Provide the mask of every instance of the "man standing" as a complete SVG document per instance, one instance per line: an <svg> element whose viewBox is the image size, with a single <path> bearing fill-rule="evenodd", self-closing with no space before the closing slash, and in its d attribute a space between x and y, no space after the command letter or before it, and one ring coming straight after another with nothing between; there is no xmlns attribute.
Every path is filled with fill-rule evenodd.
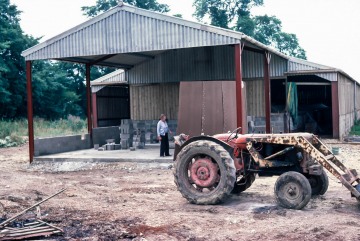
<svg viewBox="0 0 360 241"><path fill-rule="evenodd" d="M157 125L157 132L158 140L161 142L160 147L160 155L161 157L166 156L171 156L169 152L169 142L168 133L171 132L168 127L166 120L166 116L165 114L161 114L160 117L160 119Z"/></svg>

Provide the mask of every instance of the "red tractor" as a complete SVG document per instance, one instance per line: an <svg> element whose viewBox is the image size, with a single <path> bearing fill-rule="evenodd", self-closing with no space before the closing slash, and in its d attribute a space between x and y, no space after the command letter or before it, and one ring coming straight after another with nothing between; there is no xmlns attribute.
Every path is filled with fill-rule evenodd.
<svg viewBox="0 0 360 241"><path fill-rule="evenodd" d="M329 149L315 135L308 133L276 134L239 134L240 128L230 133L208 136L204 135L190 138L183 134L175 138L175 152L174 156L175 164L174 176L176 185L181 193L191 204L217 204L227 199L230 194L239 194L251 186L257 176L279 176L275 184L274 192L278 203L284 207L294 209L302 209L309 201L312 195L322 195L328 190L328 177L324 168L341 181L354 197L360 200L360 178L355 169L347 169Z"/></svg>

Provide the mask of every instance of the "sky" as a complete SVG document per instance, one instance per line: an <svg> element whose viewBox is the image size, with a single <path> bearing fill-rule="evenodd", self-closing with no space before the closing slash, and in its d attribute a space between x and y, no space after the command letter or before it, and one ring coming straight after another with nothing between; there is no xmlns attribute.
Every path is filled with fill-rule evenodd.
<svg viewBox="0 0 360 241"><path fill-rule="evenodd" d="M274 15L282 21L283 31L296 34L302 47L306 50L308 60L317 63L341 69L360 82L360 67L358 63L358 56L360 53L360 13L359 15L360 4L360 0L264 0L264 6L253 8L252 13L255 15L264 15L262 14ZM94 5L97 0L10 0L10 2L18 6L18 9L22 11L20 24L25 33L38 37L43 37L41 41L48 39L69 29L87 20L87 17L82 15L81 6L85 6ZM171 9L170 14L180 13L185 19L197 21L192 15L194 11L192 4L194 0L158 0L159 2L168 4Z"/></svg>

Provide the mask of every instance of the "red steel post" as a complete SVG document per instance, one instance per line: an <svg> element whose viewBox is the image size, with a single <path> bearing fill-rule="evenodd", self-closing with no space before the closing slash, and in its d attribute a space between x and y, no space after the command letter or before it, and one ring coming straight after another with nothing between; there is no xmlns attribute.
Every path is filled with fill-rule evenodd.
<svg viewBox="0 0 360 241"><path fill-rule="evenodd" d="M338 82L333 81L332 83L331 81L331 85L332 103L332 118L333 134L333 138L338 138L340 137L339 128L339 110L338 91Z"/></svg>
<svg viewBox="0 0 360 241"><path fill-rule="evenodd" d="M236 44L234 50L235 48L235 71L236 91L236 105L237 127L242 127L241 133L245 133L245 130L243 130L247 127L244 125L243 118L244 118L243 114L243 102L242 81L242 62L241 58L242 52L242 45L240 44Z"/></svg>
<svg viewBox="0 0 360 241"><path fill-rule="evenodd" d="M32 62L30 61L26 61L26 69L27 89L27 97L28 125L29 146L29 159L30 163L32 163L34 156L34 135L33 116L33 108L32 89Z"/></svg>
<svg viewBox="0 0 360 241"><path fill-rule="evenodd" d="M271 96L270 77L270 63L271 55L267 52L265 52L264 55L264 78L265 102L265 114L266 120L265 125L266 123L265 130L266 128L266 133L271 133Z"/></svg>
<svg viewBox="0 0 360 241"><path fill-rule="evenodd" d="M92 115L93 127L96 128L98 127L97 110L97 104L96 93L92 93Z"/></svg>
<svg viewBox="0 0 360 241"><path fill-rule="evenodd" d="M92 132L92 124L91 107L91 96L90 79L90 72L91 66L90 64L86 64L86 83L86 87L87 105L87 115L88 129L88 133L91 134Z"/></svg>

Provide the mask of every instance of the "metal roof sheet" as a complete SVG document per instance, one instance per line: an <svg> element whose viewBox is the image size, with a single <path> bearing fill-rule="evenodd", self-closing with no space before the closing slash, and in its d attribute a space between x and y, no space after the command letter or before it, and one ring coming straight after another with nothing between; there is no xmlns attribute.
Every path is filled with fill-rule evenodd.
<svg viewBox="0 0 360 241"><path fill-rule="evenodd" d="M249 37L242 33L199 23L155 12L150 11L119 3L119 5L61 34L24 51L22 55L27 60L55 59L88 63L99 60L99 56L123 53L132 53L183 48L236 44L242 40L249 45L259 47L257 48L269 51L284 58L288 59L289 57L272 48L265 45ZM107 63L110 65L112 61L117 64L117 60L109 58Z"/></svg>

